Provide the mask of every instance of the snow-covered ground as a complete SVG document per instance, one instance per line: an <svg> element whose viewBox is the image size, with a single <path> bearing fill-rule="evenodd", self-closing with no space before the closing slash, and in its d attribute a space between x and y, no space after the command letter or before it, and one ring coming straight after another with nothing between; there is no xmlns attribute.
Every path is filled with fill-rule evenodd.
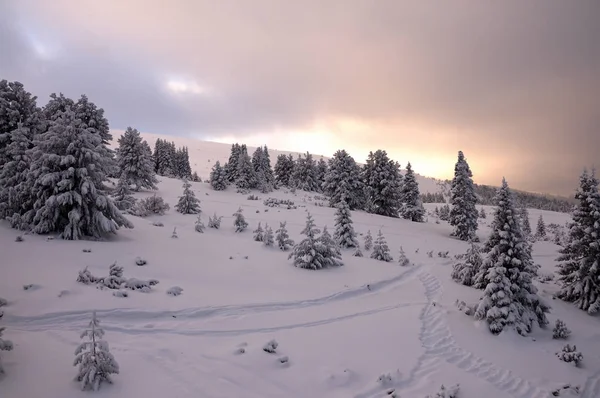
<svg viewBox="0 0 600 398"><path fill-rule="evenodd" d="M555 356L565 342L552 339L552 330L536 330L527 338L510 331L494 338L484 325L461 313L454 305L456 299L475 304L481 292L455 283L450 279L452 260L438 257L436 252L449 251L451 256L465 252L467 244L449 237L449 224L429 222L420 224L353 211L354 228L361 234L382 230L396 259L401 245L414 265L406 267L353 256L350 251L343 251L344 268L314 271L295 268L285 253L252 240L252 231L260 221L276 228L286 220L292 238L299 241L307 210L312 213L318 226L333 225L333 209L315 205L321 201L313 193L276 191L252 202L231 189L217 193L204 183L193 183L193 189L202 202L204 223L214 213L224 216L220 230L208 229L202 234L193 231L196 216L178 214L172 209L181 190L181 181L160 177L159 192L172 207L168 214L143 219L129 216L136 228L122 231L108 242L47 240L45 236L24 235L24 242L15 242L18 232L0 222L0 297L10 300L0 324L6 327L5 337L15 342L14 351L0 353L7 373L0 381L0 398L64 398L87 397L72 380L77 371L72 365L79 336L95 309L121 369L112 386L103 386L95 397L204 397L385 397L392 387L403 398L420 398L436 393L440 386L461 383L461 398L546 398L552 390L568 383L580 386L582 398L600 398L599 320L551 297L556 284L539 284L542 296L552 304L551 323L561 317L573 332L570 340L585 354L581 369L560 361ZM77 273L86 266L95 276L105 276L114 261L125 267L125 277L160 280L150 293L131 292L128 298L113 297L112 290L102 290L76 282ZM534 245L534 258L546 274L554 271L558 246L542 241ZM232 214L241 204L250 226L244 233L234 234ZM294 200L298 209L264 207L261 200L269 196ZM542 212L546 222L566 223L568 215L530 210L532 226ZM493 209L487 208L488 216L478 232L481 238L487 237ZM272 338L279 343L276 354L267 354L261 348ZM165 294L173 286L183 287L182 295L175 297ZM135 265L137 255L147 259L147 266ZM378 377L389 374L391 380L380 384ZM290 359L286 365L278 361L284 355ZM165 227L152 226L152 221L161 221ZM170 238L176 226L178 239ZM24 291L25 284L38 285ZM243 346L245 354L235 353ZM426 254L433 249L433 259Z"/></svg>

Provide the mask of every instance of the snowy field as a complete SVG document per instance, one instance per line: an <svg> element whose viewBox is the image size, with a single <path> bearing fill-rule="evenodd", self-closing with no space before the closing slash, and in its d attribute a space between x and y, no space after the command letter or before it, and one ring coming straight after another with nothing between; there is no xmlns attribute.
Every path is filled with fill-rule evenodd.
<svg viewBox="0 0 600 398"><path fill-rule="evenodd" d="M291 237L298 242L308 210L312 213L318 226L333 225L334 209L318 206L314 193L276 191L252 202L234 191L214 192L206 183L193 183L193 190L201 200L204 222L214 213L224 216L221 229L207 229L203 235L194 231L195 216L178 214L172 208L181 192L181 181L160 177L159 192L172 207L166 215L141 219L129 215L136 228L122 231L108 242L47 240L45 236L26 235L23 242L15 242L18 232L0 222L1 263L0 296L10 301L0 325L7 327L5 337L15 342L15 350L1 353L6 372L0 384L0 398L133 397L207 398L212 397L386 397L393 388L403 398L434 396L440 386L460 383L461 398L546 398L552 390L567 384L580 386L580 394L562 392L563 397L600 398L600 352L598 319L550 297L557 285L538 283L543 297L552 304L551 325L561 317L573 332L569 340L585 354L581 368L559 361L555 355L565 343L552 338L551 330L538 330L523 338L511 331L494 338L484 323L475 322L456 308L455 300L476 303L481 291L455 284L450 277L453 259L437 257L438 251L449 251L450 257L467 251L467 243L450 238L451 227L445 222L416 223L353 211L354 228L360 235L382 229L395 259L401 246L413 264L407 267L349 255L351 251L343 251L344 268L314 271L295 268L285 253L252 240L252 233L259 221L277 228L280 221L287 221ZM97 313L121 370L111 385L104 385L97 393L81 392L74 378L73 353L94 309ZM160 280L149 293L134 291L126 298L112 296L112 290L102 290L76 282L77 273L86 266L96 276L105 276L114 261L124 267L125 277ZM554 272L558 247L546 241L534 244L534 258L544 273ZM232 213L241 205L250 225L246 232L234 233ZM261 201L268 196L292 199L298 208L267 208ZM566 223L568 215L530 210L532 226L542 213L547 223ZM276 354L268 354L261 349L272 338L279 343ZM487 237L492 208L478 231L481 238ZM175 297L165 294L171 286L183 287L182 295ZM148 261L143 267L134 263L139 255ZM155 221L163 222L164 228L150 225ZM290 361L284 364L278 360L286 355ZM170 238L175 227L179 239ZM35 285L24 291L23 285Z"/></svg>

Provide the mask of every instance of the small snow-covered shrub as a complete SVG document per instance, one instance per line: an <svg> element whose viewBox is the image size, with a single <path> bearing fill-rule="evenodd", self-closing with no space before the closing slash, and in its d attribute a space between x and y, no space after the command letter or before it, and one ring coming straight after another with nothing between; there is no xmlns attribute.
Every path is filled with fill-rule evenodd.
<svg viewBox="0 0 600 398"><path fill-rule="evenodd" d="M240 347L235 350L235 354L240 355L246 353L246 349L244 347Z"/></svg>
<svg viewBox="0 0 600 398"><path fill-rule="evenodd" d="M276 240L278 244L279 250L286 251L294 245L294 241L290 238L286 226L286 222L280 222L280 228L276 232Z"/></svg>
<svg viewBox="0 0 600 398"><path fill-rule="evenodd" d="M440 391L436 393L435 397L429 394L427 398L458 398L459 396L459 391L460 389L459 384L457 384L453 386L448 388L443 385L440 387Z"/></svg>
<svg viewBox="0 0 600 398"><path fill-rule="evenodd" d="M253 237L254 241L261 242L263 241L264 237L264 231L262 227L261 222L259 222L259 223L256 230L253 231L254 235Z"/></svg>
<svg viewBox="0 0 600 398"><path fill-rule="evenodd" d="M463 255L464 261L458 262L454 264L451 276L453 280L466 286L472 286L475 282L475 276L479 271L483 263L483 258L482 258L479 246L475 243L471 241L471 245L465 255Z"/></svg>
<svg viewBox="0 0 600 398"><path fill-rule="evenodd" d="M91 253L91 249L87 248L89 249L82 249L82 252L87 253Z"/></svg>
<svg viewBox="0 0 600 398"><path fill-rule="evenodd" d="M446 252L439 251L438 253L438 257L443 258L448 258L449 256L449 251L444 251Z"/></svg>
<svg viewBox="0 0 600 398"><path fill-rule="evenodd" d="M427 256L430 258L433 258L433 250L427 252Z"/></svg>
<svg viewBox="0 0 600 398"><path fill-rule="evenodd" d="M252 194L248 196L247 199L248 200L260 200L259 196Z"/></svg>
<svg viewBox="0 0 600 398"><path fill-rule="evenodd" d="M364 238L364 249L368 251L371 250L371 249L373 245L373 239L370 230L368 230L368 231Z"/></svg>
<svg viewBox="0 0 600 398"><path fill-rule="evenodd" d="M568 362L574 362L575 366L579 366L579 365L583 359L582 353L578 351L575 345L572 346L568 344L563 347L562 351L556 354L561 361Z"/></svg>
<svg viewBox="0 0 600 398"><path fill-rule="evenodd" d="M66 296L70 294L70 291L68 290L61 290L58 295L57 297L61 297Z"/></svg>
<svg viewBox="0 0 600 398"><path fill-rule="evenodd" d="M455 303L455 304L459 311L463 312L465 315L469 316L473 316L475 312L477 305L469 305L464 301L460 301L457 299Z"/></svg>
<svg viewBox="0 0 600 398"><path fill-rule="evenodd" d="M278 358L278 361L283 365L288 365L289 363L289 358L288 356L285 356Z"/></svg>
<svg viewBox="0 0 600 398"><path fill-rule="evenodd" d="M22 235L18 235L15 239L16 242L23 242L24 240L24 239Z"/></svg>
<svg viewBox="0 0 600 398"><path fill-rule="evenodd" d="M116 261L110 266L109 271L109 276L104 278L102 282L104 286L110 289L119 289L125 281L123 277L123 267L117 265Z"/></svg>
<svg viewBox="0 0 600 398"><path fill-rule="evenodd" d="M540 282L541 283L545 283L553 281L555 279L555 275L552 273L548 273L538 272L538 278Z"/></svg>
<svg viewBox="0 0 600 398"><path fill-rule="evenodd" d="M273 354L276 353L276 350L278 346L278 344L276 340L269 340L271 341L267 342L263 348L263 351Z"/></svg>
<svg viewBox="0 0 600 398"><path fill-rule="evenodd" d="M281 206L289 208L287 209L297 208L294 203L293 201L286 199L280 199L269 197L263 201L263 205L270 207L279 207Z"/></svg>
<svg viewBox="0 0 600 398"><path fill-rule="evenodd" d="M135 216L142 217L146 217L153 214L156 215L164 215L171 207L166 203L165 203L163 198L154 194L154 195L140 200L134 205L131 208L130 213Z"/></svg>
<svg viewBox="0 0 600 398"><path fill-rule="evenodd" d="M406 266L410 265L410 261L407 257L401 245L399 252L399 255L398 262L400 266Z"/></svg>
<svg viewBox="0 0 600 398"><path fill-rule="evenodd" d="M243 214L243 210L240 206L237 211L233 213L234 221L235 232L237 233L242 232L248 227L248 224Z"/></svg>
<svg viewBox="0 0 600 398"><path fill-rule="evenodd" d="M555 325L553 329L553 338L556 339L566 339L570 336L571 332L567 327L565 322L560 319L557 319Z"/></svg>
<svg viewBox="0 0 600 398"><path fill-rule="evenodd" d="M78 373L74 380L80 382L82 390L98 390L103 382L112 383L110 374L119 374L119 368L118 364L113 356L109 351L109 347L106 341L101 340L104 335L104 330L100 328L100 321L97 319L95 311L87 329L81 334L81 338L88 338L89 340L82 343L78 346L75 352L76 357L73 366L79 365Z"/></svg>
<svg viewBox="0 0 600 398"><path fill-rule="evenodd" d="M139 290L143 291L145 287L147 292L148 291L152 288L150 287L153 286L159 283L159 281L154 279L148 280L143 280L135 278L129 278L125 283L124 287L133 290Z"/></svg>
<svg viewBox="0 0 600 398"><path fill-rule="evenodd" d="M157 227L164 227L164 224L163 223L158 221L155 221L150 224Z"/></svg>
<svg viewBox="0 0 600 398"><path fill-rule="evenodd" d="M100 280L96 277L91 274L91 273L86 266L83 270L79 271L79 273L76 281L87 285L91 284L96 283Z"/></svg>
<svg viewBox="0 0 600 398"><path fill-rule="evenodd" d="M202 221L201 216L200 214L195 222L195 226L194 228L196 232L203 233L205 228L205 226Z"/></svg>
<svg viewBox="0 0 600 398"><path fill-rule="evenodd" d="M143 258L138 256L138 257L135 258L135 261L136 265L141 266L146 265L147 263L147 261Z"/></svg>
<svg viewBox="0 0 600 398"><path fill-rule="evenodd" d="M363 254L360 248L361 247L357 247L352 254L352 256L357 257L363 257Z"/></svg>
<svg viewBox="0 0 600 398"><path fill-rule="evenodd" d="M119 290L112 293L112 295L116 297L123 298L127 298L129 295L130 294L126 291L122 290Z"/></svg>
<svg viewBox="0 0 600 398"><path fill-rule="evenodd" d="M266 246L270 247L274 245L274 234L272 229L267 223L265 226L265 231L263 235L263 244Z"/></svg>
<svg viewBox="0 0 600 398"><path fill-rule="evenodd" d="M41 286L36 284L27 284L22 286L25 291L31 291L36 290L40 288L41 288Z"/></svg>
<svg viewBox="0 0 600 398"><path fill-rule="evenodd" d="M217 216L215 212L213 217L210 217L209 215L209 220L208 227L210 228L219 229L221 224L222 216L218 217Z"/></svg>
<svg viewBox="0 0 600 398"><path fill-rule="evenodd" d="M13 348L13 344L10 340L6 340L2 338L3 333L5 329L4 327L0 327L0 351L11 351ZM1 358L0 359L0 374L4 374L4 370L2 365Z"/></svg>
<svg viewBox="0 0 600 398"><path fill-rule="evenodd" d="M174 296L178 296L182 293L183 289L182 288L178 286L174 286L174 287L169 288L166 293L169 295Z"/></svg>

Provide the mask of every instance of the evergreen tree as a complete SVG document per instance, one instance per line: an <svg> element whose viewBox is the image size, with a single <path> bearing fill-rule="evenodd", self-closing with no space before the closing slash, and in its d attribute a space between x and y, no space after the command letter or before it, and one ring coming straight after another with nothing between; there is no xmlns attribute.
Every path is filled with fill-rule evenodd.
<svg viewBox="0 0 600 398"><path fill-rule="evenodd" d="M261 222L259 222L257 229L253 231L254 235L253 239L255 240L253 241L262 242L264 239L264 232L265 232L262 227Z"/></svg>
<svg viewBox="0 0 600 398"><path fill-rule="evenodd" d="M192 175L191 181L192 180L194 182L202 182L202 181L200 177L196 171L194 171Z"/></svg>
<svg viewBox="0 0 600 398"><path fill-rule="evenodd" d="M228 166L226 170L226 176L229 183L234 183L238 178L238 166L241 149L240 144L236 143L232 144L231 153L229 159L227 163Z"/></svg>
<svg viewBox="0 0 600 398"><path fill-rule="evenodd" d="M399 254L398 262L400 266L406 266L410 265L410 261L407 257L402 247L400 247Z"/></svg>
<svg viewBox="0 0 600 398"><path fill-rule="evenodd" d="M529 237L531 235L532 231L529 219L529 214L528 209L524 206L522 206L519 210L519 216L523 233L524 233L525 237Z"/></svg>
<svg viewBox="0 0 600 398"><path fill-rule="evenodd" d="M179 177L184 178L191 179L192 175L191 164L190 166L189 156L189 152L188 148L184 145L182 152L182 165L181 167L182 175Z"/></svg>
<svg viewBox="0 0 600 398"><path fill-rule="evenodd" d="M591 314L597 313L600 308L600 196L598 190L598 181L594 174L584 171L580 178L580 185L574 196L577 201L572 217L572 222L569 226L569 236L567 244L561 249L559 259L559 273L562 286L557 296L564 301L573 303L579 308Z"/></svg>
<svg viewBox="0 0 600 398"><path fill-rule="evenodd" d="M290 186L290 181L292 177L294 169L295 164L292 155L287 155L281 154L278 155L274 170L275 174L275 180L277 185L282 186Z"/></svg>
<svg viewBox="0 0 600 398"><path fill-rule="evenodd" d="M351 209L358 209L363 208L365 199L364 194L365 189L361 177L361 172L359 167L351 156L344 150L338 150L329 161L329 167L324 177L325 181L322 185L324 193L330 197L329 201L330 207L336 207L342 201L346 201Z"/></svg>
<svg viewBox="0 0 600 398"><path fill-rule="evenodd" d="M538 239L545 239L546 237L546 228L544 220L542 215L540 213L537 224L535 237Z"/></svg>
<svg viewBox="0 0 600 398"><path fill-rule="evenodd" d="M222 221L222 216L218 218L215 212L213 217L209 216L209 221L208 226L209 228L220 229L221 219Z"/></svg>
<svg viewBox="0 0 600 398"><path fill-rule="evenodd" d="M281 222L279 228L276 232L276 238L278 245L278 246L282 251L286 251L291 247L294 245L294 240L290 239L286 226L286 222Z"/></svg>
<svg viewBox="0 0 600 398"><path fill-rule="evenodd" d="M497 207L490 237L486 244L488 255L476 277L476 284L484 286L484 293L475 313L476 319L486 319L491 333L498 334L507 326L512 326L519 334L524 335L528 334L536 323L540 326L545 326L548 322L545 315L550 309L540 298L537 294L537 288L533 285L532 280L537 273L537 269L531 257L531 247L524 239L511 192L504 178L496 199Z"/></svg>
<svg viewBox="0 0 600 398"><path fill-rule="evenodd" d="M316 164L311 154L307 152L304 157L299 156L295 164L292 177L293 182L292 183L295 188L310 192L317 192L320 190L318 185Z"/></svg>
<svg viewBox="0 0 600 398"><path fill-rule="evenodd" d="M482 207L480 210L479 214L479 218L484 219L488 218L487 217L487 215L484 208Z"/></svg>
<svg viewBox="0 0 600 398"><path fill-rule="evenodd" d="M154 170L156 174L161 174L159 173L160 167L160 154L162 143L162 139L158 138L155 143L153 155L154 166Z"/></svg>
<svg viewBox="0 0 600 398"><path fill-rule="evenodd" d="M375 259L381 261L389 262L394 261L392 257L389 253L389 248L381 230L379 230L377 238L376 238L370 258Z"/></svg>
<svg viewBox="0 0 600 398"><path fill-rule="evenodd" d="M104 335L104 331L100 326L100 322L97 318L95 312L93 312L92 318L87 329L81 334L81 338L88 338L89 340L82 343L78 346L75 352L75 357L74 366L79 365L78 373L75 380L81 383L81 390L98 390L102 382L112 383L111 374L119 374L119 367L114 357L109 351L108 343L102 339Z"/></svg>
<svg viewBox="0 0 600 398"><path fill-rule="evenodd" d="M305 228L300 232L307 237L295 245L288 258L293 260L293 262L296 267L315 270L321 269L325 267L327 263L326 259L324 258L322 245L317 236L321 231L315 226L314 221L310 213L308 213Z"/></svg>
<svg viewBox="0 0 600 398"><path fill-rule="evenodd" d="M325 226L321 235L318 239L320 244L319 249L322 250L323 260L324 258L324 264L323 268L343 266L342 258L341 253L339 247L333 239L328 231L327 226Z"/></svg>
<svg viewBox="0 0 600 398"><path fill-rule="evenodd" d="M210 174L210 184L213 189L217 191L225 190L227 187L227 176L223 167L221 167L220 162L216 161L214 165Z"/></svg>
<svg viewBox="0 0 600 398"><path fill-rule="evenodd" d="M265 226L265 230L263 238L263 244L266 246L273 246L274 244L274 236L272 228L266 224Z"/></svg>
<svg viewBox="0 0 600 398"><path fill-rule="evenodd" d="M116 188L111 195L114 199L115 206L122 211L126 211L130 209L134 205L136 200L132 195L125 174L122 174L118 181Z"/></svg>
<svg viewBox="0 0 600 398"><path fill-rule="evenodd" d="M404 176L403 183L400 192L400 199L401 205L400 210L400 214L402 218L410 220L414 222L423 222L423 217L425 213L425 210L420 199L419 186L411 166L410 161L406 167L406 172Z"/></svg>
<svg viewBox="0 0 600 398"><path fill-rule="evenodd" d="M455 172L451 187L451 200L452 208L450 212L449 219L450 225L454 226L453 236L466 241L476 238L478 212L475 206L477 201L472 178L472 173L462 151L458 152L458 160L455 166Z"/></svg>
<svg viewBox="0 0 600 398"><path fill-rule="evenodd" d="M267 146L265 145L262 152L262 169L264 172L266 182L271 189L275 187L276 183L275 181L275 177L273 169L271 165L270 156Z"/></svg>
<svg viewBox="0 0 600 398"><path fill-rule="evenodd" d="M323 191L323 185L325 182L325 177L328 171L328 164L324 159L322 155L316 165L317 169L316 174L317 172L317 181L319 186Z"/></svg>
<svg viewBox="0 0 600 398"><path fill-rule="evenodd" d="M191 184L185 179L183 182L183 195L179 197L179 201L175 206L176 211L183 214L197 214L201 212L200 205L200 200L196 198L195 194L191 188Z"/></svg>
<svg viewBox="0 0 600 398"><path fill-rule="evenodd" d="M140 188L157 189L156 183L158 182L155 175L153 161L151 155L149 146L143 141L137 129L128 127L124 134L118 139L119 147L117 150L117 163L121 174L129 184L134 184L137 192Z"/></svg>
<svg viewBox="0 0 600 398"><path fill-rule="evenodd" d="M3 335L5 329L4 327L0 327L0 351L11 351L13 348L13 343L9 340L3 339L2 335ZM4 370L2 365L1 356L0 358L0 375L4 374ZM1 81L0 84L2 83Z"/></svg>
<svg viewBox="0 0 600 398"><path fill-rule="evenodd" d="M450 215L450 208L448 204L446 204L440 208L439 214L440 220L445 221L449 221Z"/></svg>
<svg viewBox="0 0 600 398"><path fill-rule="evenodd" d="M154 159L155 163L155 173L164 176L173 176L175 168L175 157L174 144L173 146L165 140L158 139L155 145Z"/></svg>
<svg viewBox="0 0 600 398"><path fill-rule="evenodd" d="M235 232L242 232L248 227L248 223L247 223L243 214L243 210L241 207L232 215L235 217L234 220Z"/></svg>
<svg viewBox="0 0 600 398"><path fill-rule="evenodd" d="M205 226L202 221L201 217L200 213L195 223L195 230L200 233L203 233L205 228Z"/></svg>
<svg viewBox="0 0 600 398"><path fill-rule="evenodd" d="M132 224L124 218L114 204L104 192L102 182L106 179L105 168L100 166L105 160L98 148L102 146L102 138L100 134L95 134L82 127L74 112L68 109L52 122L48 130L39 136L35 142L36 146L32 152L31 180L35 181L33 188L36 199L29 216L33 221L33 231L39 233L60 232L63 239L79 239L83 236L101 237L109 233L115 233L121 225L132 229Z"/></svg>
<svg viewBox="0 0 600 398"><path fill-rule="evenodd" d="M270 166L270 162L267 148L258 147L254 153L252 159L252 164L256 178L257 188L263 193L273 192L274 177Z"/></svg>
<svg viewBox="0 0 600 398"><path fill-rule="evenodd" d="M399 208L400 190L402 177L399 171L400 167L398 163L389 159L386 151L378 150L374 153L370 152L365 166L363 170L363 179L366 186L367 198L366 210L371 213L391 217L398 217Z"/></svg>
<svg viewBox="0 0 600 398"><path fill-rule="evenodd" d="M243 190L247 190L255 188L257 184L256 174L252 165L250 157L247 152L246 146L242 145L239 150L238 165L236 174L237 178L235 182L237 188Z"/></svg>
<svg viewBox="0 0 600 398"><path fill-rule="evenodd" d="M482 265L483 261L480 248L475 242L471 242L470 246L465 255L463 261L457 263L453 266L453 270L451 277L457 282L466 286L472 286L475 282L475 277Z"/></svg>
<svg viewBox="0 0 600 398"><path fill-rule="evenodd" d="M364 239L364 249L368 251L369 249L370 251L373 245L373 239L370 231L369 229Z"/></svg>
<svg viewBox="0 0 600 398"><path fill-rule="evenodd" d="M337 210L335 214L335 225L334 240L340 247L347 248L353 248L359 246L353 226L350 209L345 200L343 200L337 204Z"/></svg>
<svg viewBox="0 0 600 398"><path fill-rule="evenodd" d="M352 256L357 257L362 257L364 256L360 248L361 247L356 247L356 248L353 253Z"/></svg>

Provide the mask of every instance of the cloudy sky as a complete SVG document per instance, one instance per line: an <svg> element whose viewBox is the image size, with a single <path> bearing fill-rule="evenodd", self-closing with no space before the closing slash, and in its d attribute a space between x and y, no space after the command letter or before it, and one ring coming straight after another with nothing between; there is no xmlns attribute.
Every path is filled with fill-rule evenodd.
<svg viewBox="0 0 600 398"><path fill-rule="evenodd" d="M130 125L142 131L230 142L237 140L253 145L267 143L270 147L328 155L343 147L362 162L369 150L383 148L404 166L409 160L418 173L444 178L451 176L458 149L464 150L477 182L498 185L504 174L514 188L571 195L583 166L600 165L600 1L594 0L467 1L339 0L180 0L164 1L142 0L0 0L0 79L19 80L45 104L50 93L61 92L74 97L84 93L105 110L113 129L122 129Z"/></svg>

